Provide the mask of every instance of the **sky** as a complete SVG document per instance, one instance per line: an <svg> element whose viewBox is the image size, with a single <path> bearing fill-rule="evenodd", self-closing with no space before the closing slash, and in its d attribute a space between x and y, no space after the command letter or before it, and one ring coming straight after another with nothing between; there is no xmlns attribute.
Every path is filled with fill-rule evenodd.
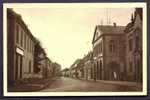
<svg viewBox="0 0 150 100"><path fill-rule="evenodd" d="M43 47L46 51L48 57L54 62L56 62L60 64L62 68L63 69L67 67L69 68L74 62L75 60L79 58L83 58L88 52L92 50L92 39L94 34L95 26L103 24L104 25L113 25L114 21L118 25L125 26L130 22L131 16L134 10L134 8L111 8L113 9L107 8L14 8L14 11L21 15L24 21L33 35L41 41ZM108 18L110 19L110 23L106 23Z"/></svg>

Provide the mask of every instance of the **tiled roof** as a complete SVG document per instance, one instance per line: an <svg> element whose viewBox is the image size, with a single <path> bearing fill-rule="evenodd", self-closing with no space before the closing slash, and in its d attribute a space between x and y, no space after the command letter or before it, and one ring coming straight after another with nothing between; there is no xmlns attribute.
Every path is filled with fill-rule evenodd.
<svg viewBox="0 0 150 100"><path fill-rule="evenodd" d="M100 30L99 31L103 33L101 34L123 34L125 29L125 26L118 26L104 25L97 25L95 29L94 35L93 38L92 42L93 44L95 40L94 40L96 32L96 30Z"/></svg>
<svg viewBox="0 0 150 100"><path fill-rule="evenodd" d="M101 25L97 25L97 28L104 34L117 34L124 33L124 31L125 27L123 26L111 26L105 25L107 26Z"/></svg>

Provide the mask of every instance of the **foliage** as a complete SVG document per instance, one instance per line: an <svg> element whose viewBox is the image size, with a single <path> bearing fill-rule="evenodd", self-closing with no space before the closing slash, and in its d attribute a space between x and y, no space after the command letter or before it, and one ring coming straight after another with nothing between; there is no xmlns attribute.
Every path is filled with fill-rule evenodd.
<svg viewBox="0 0 150 100"><path fill-rule="evenodd" d="M37 43L36 41L34 52L34 72L37 73L41 70L40 69L38 66L40 65L39 61L43 60L38 56L42 54L42 53L46 56L45 50L42 48L41 43L38 39L36 39Z"/></svg>

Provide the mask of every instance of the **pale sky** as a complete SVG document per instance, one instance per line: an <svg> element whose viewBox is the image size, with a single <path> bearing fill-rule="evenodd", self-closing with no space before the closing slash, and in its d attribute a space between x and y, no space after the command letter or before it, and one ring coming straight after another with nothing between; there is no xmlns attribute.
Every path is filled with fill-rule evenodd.
<svg viewBox="0 0 150 100"><path fill-rule="evenodd" d="M110 17L111 21L111 26L113 22L116 22L118 26L119 25L125 26L126 24L130 22L131 17L131 13L133 13L134 9L132 8L118 8L120 9L115 8L111 9L93 8L69 8L71 9L65 8L14 8L14 11L21 15L24 21L27 25L34 36L39 39L42 43L42 45L45 49L47 53L47 55L52 61L60 63L63 69L67 67L70 67L76 59L81 58L91 50L92 50L92 40L94 32L95 26L103 23L103 25L107 24L107 15ZM106 13L109 12L108 14Z"/></svg>

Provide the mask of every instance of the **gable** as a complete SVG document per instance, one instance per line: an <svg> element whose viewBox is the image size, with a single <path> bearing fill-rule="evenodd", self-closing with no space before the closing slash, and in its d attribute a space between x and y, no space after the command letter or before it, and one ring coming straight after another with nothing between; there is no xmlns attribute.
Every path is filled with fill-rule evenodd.
<svg viewBox="0 0 150 100"><path fill-rule="evenodd" d="M98 28L97 26L96 26L94 34L92 43L94 43L94 41L95 41L99 38L102 33Z"/></svg>
<svg viewBox="0 0 150 100"><path fill-rule="evenodd" d="M142 26L142 22L140 18L140 15L138 13L135 19L134 26L134 28L141 28Z"/></svg>

